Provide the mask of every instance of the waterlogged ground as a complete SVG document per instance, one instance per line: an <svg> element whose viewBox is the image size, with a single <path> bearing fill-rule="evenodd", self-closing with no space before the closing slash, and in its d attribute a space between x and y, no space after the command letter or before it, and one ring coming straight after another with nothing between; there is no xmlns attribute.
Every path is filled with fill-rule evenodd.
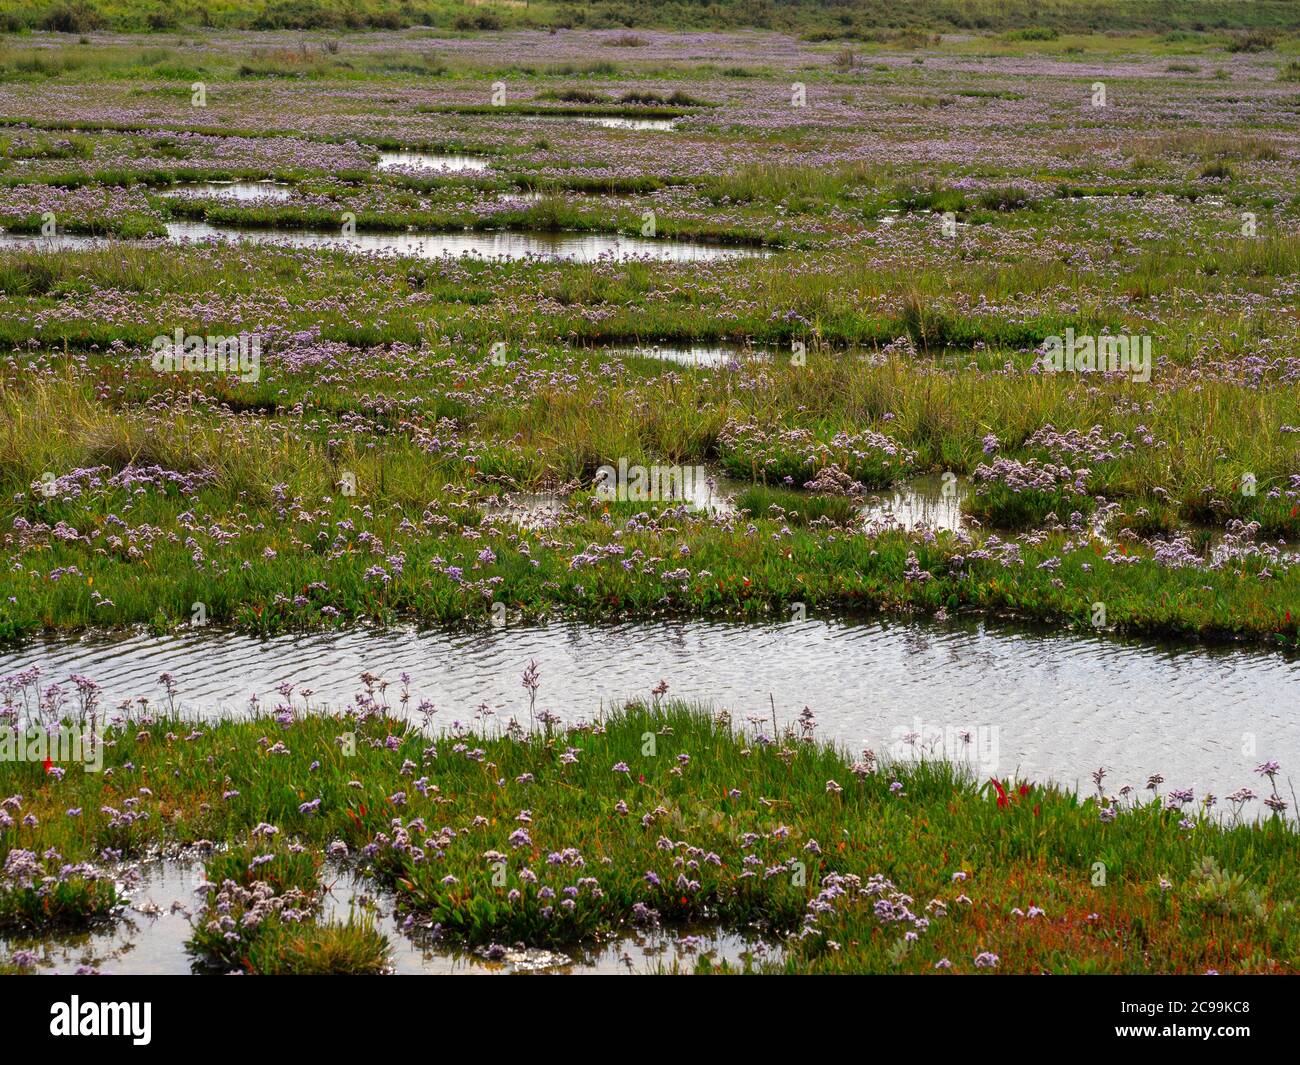
<svg viewBox="0 0 1300 1065"><path fill-rule="evenodd" d="M103 727L99 771L26 759L0 760L1 824L10 843L0 877L0 927L7 938L6 971L126 970L357 973L491 964L504 970L654 967L657 971L916 972L1294 972L1300 964L1300 932L1293 919L1297 836L1285 818L1279 766L1261 762L1250 785L1221 798L1173 786L1154 774L1143 789L1116 785L1099 771L1092 791L1078 794L1008 776L982 783L943 757L898 761L876 750L838 751L818 740L816 715L806 708L788 725L756 715L746 723L664 702L662 690L626 710L568 723L537 702L543 679L532 665L523 674L530 728L476 710L473 722L438 729L396 715L431 718L435 711L368 675L347 713L321 714L305 691L282 685L276 705L238 721L207 723L185 718L174 680L156 710L146 699L111 712L88 677L75 682L80 711ZM51 697L29 683L9 695L21 722L45 720ZM129 871L162 848L180 848L202 867L202 880L174 861Z"/></svg>
<svg viewBox="0 0 1300 1065"><path fill-rule="evenodd" d="M1290 769L1300 754L1290 708L1300 627L1300 193L1296 40L1243 49L1215 34L1014 40L973 36L850 47L767 34L540 32L441 36L422 30L345 36L214 32L0 38L0 631L8 723L113 722L105 773L0 759L0 914L13 968L201 967L255 972L778 967L788 971L1294 971L1299 964ZM201 870L210 885L183 915L124 911L123 870L179 847L198 848L194 866L156 865L158 893ZM1151 365L1045 365L1053 337L1120 338ZM158 358L179 332L191 361ZM996 765L973 754L999 728Z"/></svg>
<svg viewBox="0 0 1300 1065"><path fill-rule="evenodd" d="M349 36L205 33L153 38L25 36L0 49L0 260L1 634L146 623L162 631L198 618L262 632L375 621L685 614L752 618L868 611L1029 618L1076 629L1295 646L1300 486L1297 318L1296 88L1285 38L1272 50L1230 51L1221 38L1042 41L954 38L920 48L840 48L772 35L650 35L633 47L604 32L557 31L440 39L420 31ZM676 509L589 499L596 470L621 461L650 468L706 466L739 485L728 508ZM1151 373L1044 372L1038 356L1066 333L1150 338ZM255 341L256 371L224 372L214 355L173 368L154 359L157 336ZM564 499L553 522L504 521L519 500Z"/></svg>
<svg viewBox="0 0 1300 1065"><path fill-rule="evenodd" d="M345 866L325 869L321 911L325 920L344 922L358 914L365 915L388 941L389 950L384 972L400 975L646 974L694 971L702 959L706 966L724 961L741 968L747 963L775 963L780 958L780 945L715 928L638 931L604 944L572 948L567 952L520 946L454 950L436 940L419 922L396 919L393 894L379 889ZM0 937L0 957L21 956L32 971L62 974L91 972L102 975L201 975L213 970L185 947L192 934L191 918L202 903L202 863L190 858L146 860L117 870L122 896L119 913L84 929L34 936L19 933Z"/></svg>

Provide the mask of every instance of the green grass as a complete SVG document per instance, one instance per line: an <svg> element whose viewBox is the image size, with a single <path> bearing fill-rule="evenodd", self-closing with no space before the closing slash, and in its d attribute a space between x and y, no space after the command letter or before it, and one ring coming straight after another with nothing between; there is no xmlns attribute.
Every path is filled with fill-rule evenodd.
<svg viewBox="0 0 1300 1065"><path fill-rule="evenodd" d="M1060 521L1066 521L1073 511L1087 515L1094 509L1094 501L1086 495L1065 490L1048 491L1035 489L1013 490L999 482L986 486L980 486L974 495L967 500L966 511L983 524L1000 529L1022 529L1041 525L1049 515L1054 514Z"/></svg>
<svg viewBox="0 0 1300 1065"><path fill-rule="evenodd" d="M1240 51L1271 48L1278 29L1295 28L1294 12L1280 0L1262 0L1248 5L1217 0L1188 0L1175 6L1125 3L1120 0L1004 0L970 3L947 0L921 0L902 11L883 0L859 0L829 9L806 0L774 9L759 9L731 0L704 8L678 1L650 5L630 0L599 0L592 4L543 2L520 6L503 4L469 5L448 0L427 0L417 7L390 0L291 0L224 0L217 4L163 4L155 0L10 0L1 27L41 26L77 34L103 27L164 32L198 24L260 29L311 29L335 31L429 25L465 32L488 31L519 26L659 27L709 29L749 26L796 31L814 39L849 39L912 48L928 39L927 29L951 32L1000 31L1007 46L1036 47L1059 44L1063 31L1169 31L1170 44L1198 36L1208 27L1234 31L1229 42ZM632 49L644 42L633 34L623 34L624 47Z"/></svg>
<svg viewBox="0 0 1300 1065"><path fill-rule="evenodd" d="M0 930L76 928L109 919L121 901L113 879L99 870L87 870L70 875L62 874L62 855L43 852L29 855L33 863L31 875L20 874L14 870L21 857L7 840L3 850L9 864L0 889Z"/></svg>
<svg viewBox="0 0 1300 1065"><path fill-rule="evenodd" d="M1 226L33 233L54 202L62 232L146 236L181 217L249 227L334 229L351 209L361 231L510 230L636 233L653 208L659 237L768 244L774 255L733 264L446 263L255 247L223 252L126 243L90 251L0 251L0 438L0 634L9 639L74 628L184 625L198 601L212 620L261 632L399 619L479 622L495 600L522 616L623 617L656 612L762 618L798 601L826 611L979 612L1084 627L1097 600L1124 632L1295 645L1295 568L1248 556L1219 567L1162 565L1147 538L1187 533L1201 550L1233 520L1258 522L1260 540L1300 538L1294 478L1300 464L1300 407L1288 366L1296 329L1287 296L1300 269L1289 118L1299 104L1267 79L1212 89L1231 96L1234 123L1191 124L1167 109L1189 78L1121 78L1140 104L1099 125L1055 91L1027 123L1023 87L961 64L871 63L835 44L814 45L809 115L745 111L747 100L787 100L787 73L756 67L738 79L712 59L647 70L634 43L579 63L546 57L509 75L517 107L636 113L693 110L661 144L672 165L618 163L640 131L539 131L519 117L480 122L490 78L505 62L490 42L421 71L406 65L423 35L351 49L328 38L262 38L260 63L339 82L340 95L234 77L246 57L226 48L186 49L169 38L37 48L17 36L0 53L16 101L41 95L46 75L18 68L37 52L54 65L55 91L82 90L97 103L83 119L11 103L0 134ZM847 499L802 492L830 464L871 490L929 473L973 474L992 434L1000 457L1087 467L1080 494L1012 492L996 484L968 499L972 540L863 537ZM485 518L490 496L579 484L616 461L708 466L740 480L746 523L574 506L545 537ZM309 362L293 369L272 341L258 382L154 373L139 355L178 325L218 334L263 327L280 338L311 334ZM871 40L867 55L916 44L917 57L1057 54L1085 45L1097 57L1222 55L1223 34L1081 38L1044 17L1059 36L1015 32L947 41ZM1032 372L1038 344L1066 331L1151 335L1156 362L1151 384ZM993 110L1012 150L938 162L901 151L858 157L859 134L927 144L939 113L964 123ZM196 489L117 487L52 500L39 494L42 477L105 465L109 476L151 465L204 478ZM635 347L729 341L771 352L737 372L612 356L597 345ZM295 200L263 207L157 195L167 184L204 178L271 177L294 185ZM490 171L403 177L369 165L383 145L483 152ZM188 83L167 70L184 55L237 87L243 110L188 115ZM1121 543L1037 530L1048 514L1093 513L1099 495L1122 509L1106 533L1131 532ZM1044 427L1119 443L1108 457L1060 456L1030 443ZM266 102L304 98L338 113L330 124ZM654 565L573 562L621 546ZM360 138L363 148L337 169L308 162ZM983 556L1006 537L1015 539L1025 565ZM225 134L250 138L236 155L209 141ZM537 203L501 199L518 188L544 192ZM931 581L907 578L913 550ZM357 478L356 498L338 492L344 474Z"/></svg>
<svg viewBox="0 0 1300 1065"><path fill-rule="evenodd" d="M768 621L799 604L815 616L886 614L1028 619L1091 634L1099 602L1111 632L1300 649L1300 569L1260 548L1211 566L1208 554L1255 521L1259 542L1300 541L1296 280L1294 17L1283 5L1199 3L1137 14L1108 0L985 5L786 5L771 20L805 38L792 68L756 35L753 61L646 58L651 33L618 29L597 54L570 56L563 30L535 57L508 54L490 26L739 25L749 8L615 4L499 6L222 2L207 9L214 26L302 23L325 32L269 35L236 50L189 26L198 7L103 0L104 25L160 30L147 38L5 37L0 62L9 113L0 120L0 227L35 233L52 206L61 232L128 237L110 248L0 251L0 642L83 629L177 631L205 621L261 634L410 620L486 626L500 603L510 619L696 616ZM671 930L716 923L781 945L771 968L795 972L930 972L945 957L961 972L990 951L1006 972L1296 972L1294 824L1218 822L1201 809L983 780L944 762L896 765L783 735L741 737L694 707L635 705L598 723L522 735L422 735L378 705L359 715L191 723L154 711L114 729L102 776L0 761L0 796L23 796L0 820L0 926L37 932L113 921L120 901L105 865L198 845L214 889L197 913L190 952L218 972L358 973L384 970L390 946L367 915L327 916L321 881L327 862L346 861L452 946L600 943L654 919ZM768 244L772 256L733 263L438 262L256 247L209 250L134 242L183 217L248 227L334 229L349 210L363 232L460 229L638 233L649 209L659 236ZM883 490L924 474L970 474L999 460L1070 467L1041 492L974 480L963 533L868 532L854 496L805 491L805 482ZM702 466L733 477L734 514L592 497L595 470L618 463ZM1152 382L1035 372L1035 348L1066 331L1152 337ZM208 334L265 333L258 380L152 370L150 341L177 328ZM294 186L294 200L263 206L159 196L177 181L270 177ZM755 348L740 370L622 357L602 348L716 341ZM400 147L484 154L488 171L407 176L374 170L375 150ZM670 134L526 121L554 113L682 117ZM568 505L536 526L495 516L502 495L563 489ZM1079 65L1075 78L1002 77L998 57ZM1100 116L1084 106L1094 63L1107 69L1114 107ZM930 917L929 928L878 919L879 897ZM411 21L436 28L370 38L343 32ZM49 6L30 2L0 28L43 20ZM190 113L193 80L213 87L210 110ZM816 934L790 939L824 890ZM808 110L785 109L794 78L807 83ZM508 79L511 105L490 108L486 86ZM447 29L480 39L439 50ZM515 188L542 191L539 202L504 201ZM1160 541L1184 536L1199 560Z"/></svg>
<svg viewBox="0 0 1300 1065"><path fill-rule="evenodd" d="M365 915L351 915L347 921L321 921L320 854L298 846L290 846L255 830L248 842L216 853L205 861L206 882L211 886L192 922L194 930L186 949L202 963L216 971L240 970L257 975L365 975L383 972L390 958L388 940Z"/></svg>
<svg viewBox="0 0 1300 1065"><path fill-rule="evenodd" d="M399 910L433 923L445 944L574 945L654 920L668 927L708 921L782 942L783 956L769 968L790 972L928 972L944 957L959 971L973 971L977 954L995 953L1002 972L1293 972L1300 964L1300 938L1291 915L1298 886L1297 835L1285 822L1215 820L1197 809L1166 809L1158 796L1123 799L1078 796L1032 782L1001 781L1007 800L958 764L927 760L897 763L801 741L794 729L758 738L737 736L725 720L688 707L635 705L593 724L552 728L518 739L491 734L429 737L380 711L337 717L304 713L285 724L264 718L193 727L163 715L115 729L101 775L72 768L58 781L37 764L0 762L0 791L19 794L39 825L4 829L3 848L57 849L70 859L95 857L103 846L122 846L102 808L136 795L141 829L125 856L203 840L232 845L207 859L208 879L226 890L237 922L250 889L284 900L275 914L235 943L206 930L211 913L198 914L192 950L221 964L266 972L366 972L383 963L383 942L362 920L321 926L312 915L323 851L346 849L359 870L398 897ZM881 921L874 910L881 897L929 919L914 942L904 938L913 921ZM810 902L836 885L810 936L785 938L801 928ZM301 920L282 920L286 908L303 912Z"/></svg>
<svg viewBox="0 0 1300 1065"><path fill-rule="evenodd" d="M1118 384L1102 390L1062 379L938 374L899 360L870 371L836 353L812 351L805 366L778 366L767 385L719 407L727 377L632 375L597 408L565 385L483 409L472 396L520 373L521 364L493 365L484 345L472 372L438 358L384 371L386 353L374 352L376 371L397 373L393 395L420 395L430 418L456 418L473 462L424 450L429 434L311 372L247 385L207 378L185 407L142 407L160 382L152 369L95 359L84 374L74 358L47 357L49 384L17 376L0 386L0 450L7 521L82 529L113 549L43 534L10 551L23 562L6 576L0 624L11 639L52 629L147 623L164 630L186 623L198 601L212 620L263 632L373 619L482 620L493 600L522 615L630 616L662 612L762 618L794 601L822 611L979 611L1088 627L1091 603L1106 602L1110 624L1124 632L1295 643L1295 571L1261 582L1262 558L1215 570L1162 567L1138 544L1125 548L1142 561L1111 560L1108 545L1053 535L1023 545L1024 566L1009 572L997 559L963 562L970 549L945 536L922 544L899 532L876 539L836 535L803 522L825 516L843 525L851 509L846 500L753 488L741 498L761 535L698 516L663 527L576 509L545 535L482 519L483 499L503 487L589 480L602 463L718 463L747 480L777 486L787 470L799 487L824 463L835 462L870 486L933 468L970 472L982 459L983 426L998 425L1004 454L1033 453L1028 437L1041 426L1147 430L1178 445L1179 465L1168 465L1163 449L1144 447L1094 466L1091 492L1146 501L1159 488L1184 522L1258 517L1269 536L1296 532L1295 503L1270 497L1293 462L1291 437L1274 438L1269 420L1299 421L1291 394L1246 392L1224 384L1168 394L1155 410L1115 418ZM192 496L166 486L46 498L38 487L47 473L102 467L112 472L152 466L205 477ZM1090 509L1090 497L1040 500L993 495L968 504L993 524L1029 529L1047 513ZM661 559L689 549L691 579L664 583L674 564L627 570L610 562L574 568L570 561L592 544L614 542ZM78 267L35 258L4 282L31 292L76 291ZM880 454L848 432L886 411L893 417L876 425L917 456L882 467ZM363 529L406 560L382 585L366 576L378 558L360 547ZM119 272L119 284L147 291L152 267L104 253L101 269ZM794 444L744 426L781 427L782 412L801 408L810 443ZM127 539L106 539L122 513L150 544L147 568L134 559ZM536 365L580 373L586 358L561 351L534 356ZM226 270L210 260L191 280L205 292ZM905 573L912 549L934 579L918 584ZM360 418L379 449L336 427ZM195 518L206 531L200 565L190 544ZM116 382L110 401L94 393L104 374ZM1256 494L1238 491L1245 470L1256 471ZM345 472L355 478L357 497L339 494ZM1231 440L1236 462L1222 462L1222 440ZM466 584L447 575L452 564L470 574ZM475 562L484 546L493 550L492 563ZM295 602L282 592L310 588ZM142 343L159 328L145 321ZM1055 572L1037 565L1060 556Z"/></svg>
<svg viewBox="0 0 1300 1065"><path fill-rule="evenodd" d="M796 527L823 520L838 524L850 524L856 519L859 505L848 497L792 492L760 486L751 486L738 495L735 502L738 509L746 510L755 518L786 522Z"/></svg>

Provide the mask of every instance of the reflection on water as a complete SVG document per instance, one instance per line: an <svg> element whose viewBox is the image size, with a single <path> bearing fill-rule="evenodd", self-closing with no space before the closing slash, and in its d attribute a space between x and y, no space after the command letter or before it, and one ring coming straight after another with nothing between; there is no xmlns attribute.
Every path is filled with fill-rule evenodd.
<svg viewBox="0 0 1300 1065"><path fill-rule="evenodd" d="M599 515L607 497L598 492L576 496L570 493L569 489L503 493L497 503L486 508L483 516L488 520L505 518L531 528L550 527L566 510L579 516L589 513ZM697 475L694 468L683 472L680 478L664 478L663 485L667 494L663 499L655 501L655 506L684 503L693 510L713 516L735 513L735 498L747 485L713 468L699 467L702 474ZM614 498L611 490L607 498Z"/></svg>
<svg viewBox="0 0 1300 1065"><path fill-rule="evenodd" d="M902 733L916 731L926 738L963 728L995 741L975 769L1075 785L1100 765L1111 769L1110 782L1142 786L1150 773L1162 773L1170 785L1223 794L1256 782L1253 767L1267 759L1279 760L1287 773L1300 768L1300 721L1292 697L1300 688L1300 663L1257 651L1145 646L1107 638L1040 634L973 624L863 623L816 619L810 610L807 621L758 625L711 622L522 625L471 631L354 630L266 639L228 633L51 641L0 655L0 676L39 663L45 684L81 673L105 685L104 706L142 694L161 702L160 673L173 673L187 712L208 718L244 711L253 692L273 706L278 683L291 680L314 690L313 705L346 705L359 688L358 675L367 670L394 682L406 671L415 698L427 698L440 708L434 724L470 719L473 707L487 702L502 722L528 712L518 677L531 659L541 668L540 705L572 721L647 694L663 678L671 696L731 709L739 720L752 713L770 717L769 698L784 721L811 706L824 739L903 756Z"/></svg>
<svg viewBox="0 0 1300 1065"><path fill-rule="evenodd" d="M83 967L104 973L132 975L147 974L190 974L193 963L183 946L191 931L187 915L197 904L195 890L204 877L201 865L178 861L153 861L124 871L121 883L129 900L125 910L114 920L98 924L89 930L47 932L36 938L17 935L0 938L0 952L6 959L15 950L33 951L38 957L37 972L72 973Z"/></svg>
<svg viewBox="0 0 1300 1065"><path fill-rule="evenodd" d="M726 341L716 341L703 343L675 344L670 343L626 346L613 345L604 349L613 355L645 357L694 366L739 368L749 361L765 361L771 358L772 347L761 347Z"/></svg>
<svg viewBox="0 0 1300 1065"><path fill-rule="evenodd" d="M503 201L532 202L539 202L549 197L559 199L577 198L593 204L602 201L627 201L646 197L646 193L604 188L578 189L555 186L548 186L540 188L519 188L498 194Z"/></svg>
<svg viewBox="0 0 1300 1065"><path fill-rule="evenodd" d="M336 232L274 230L227 226L213 226L206 223L169 223L168 234L173 241L188 240L231 239L296 247L320 247L431 258L468 255L491 259L555 258L586 262L604 258L625 259L641 257L672 261L721 259L765 254L763 250L683 241L647 239L615 234L583 234L513 231L479 232L463 231L428 233L368 233L345 237Z"/></svg>
<svg viewBox="0 0 1300 1065"><path fill-rule="evenodd" d="M566 973L575 974L638 973L693 970L699 957L736 966L777 962L782 954L778 944L714 927L685 930L658 928L634 932L601 944L575 946L564 951L503 944L504 951L465 951L430 939L417 922L408 928L396 916L393 896L350 869L328 864L322 872L323 900L322 920L346 922L350 917L369 917L390 942L390 970L397 975ZM84 967L106 975L187 975L204 970L184 948L191 931L189 917L202 902L195 891L204 878L201 862L189 860L154 860L128 869L123 874L129 901L119 918L87 930L0 937L0 956L7 960L18 950L36 954L36 972L71 974Z"/></svg>
<svg viewBox="0 0 1300 1065"><path fill-rule="evenodd" d="M485 170L490 164L490 160L482 157L462 154L399 150L380 152L377 167L381 170L431 170L451 172Z"/></svg>
<svg viewBox="0 0 1300 1065"><path fill-rule="evenodd" d="M969 490L969 480L950 473L923 476L867 498L860 512L869 524L885 526L895 525L909 529L919 524L937 530L957 531L968 526L969 520L963 515L962 504Z"/></svg>
<svg viewBox="0 0 1300 1065"><path fill-rule="evenodd" d="M658 118L643 118L620 116L596 116L555 114L556 115L529 115L524 117L529 121L587 124L604 128L619 129L671 131L675 129L678 119Z"/></svg>
<svg viewBox="0 0 1300 1065"><path fill-rule="evenodd" d="M0 248L30 248L49 251L58 251L106 245L110 238L58 233L50 237L39 234L29 234L0 232Z"/></svg>
<svg viewBox="0 0 1300 1065"><path fill-rule="evenodd" d="M768 256L769 249L668 239L652 239L605 233L582 234L535 231L476 231L360 233L347 237L336 231L281 230L238 226L218 226L203 222L176 222L167 224L167 239L175 244L184 241L230 240L306 248L328 248L376 254L406 255L428 259L471 256L492 260L541 258L588 262L604 259L620 260L641 258L664 261L696 261ZM55 251L101 246L108 238L60 234L53 236L0 233L0 247L26 247Z"/></svg>
<svg viewBox="0 0 1300 1065"><path fill-rule="evenodd" d="M288 200L292 195L292 186L268 180L242 181L183 182L164 190L160 194L167 197L186 196L223 199L232 201L277 200Z"/></svg>
<svg viewBox="0 0 1300 1065"><path fill-rule="evenodd" d="M968 479L951 474L934 474L920 477L886 491L865 496L859 512L871 533L896 526L908 529L920 525L936 530L957 531L969 527L969 519L963 514L962 504L969 490ZM571 505L572 496L556 491L507 493L499 505L486 508L486 518L506 517L526 525L547 524ZM691 478L684 501L693 507L714 514L734 514L736 498L750 483L730 477L718 470L706 468L705 478Z"/></svg>

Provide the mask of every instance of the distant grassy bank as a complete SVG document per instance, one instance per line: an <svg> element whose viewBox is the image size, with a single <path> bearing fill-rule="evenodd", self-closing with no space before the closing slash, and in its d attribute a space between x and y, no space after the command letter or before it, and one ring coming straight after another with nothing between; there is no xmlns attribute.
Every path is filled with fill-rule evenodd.
<svg viewBox="0 0 1300 1065"><path fill-rule="evenodd" d="M519 28L623 28L726 29L747 27L791 32L816 39L906 40L927 31L952 33L1025 32L1040 40L1059 33L1118 31L1200 32L1231 31L1284 31L1300 25L1294 4L1284 0L917 0L904 6L882 0L848 0L829 4L807 0L778 4L765 0L724 0L706 5L684 2L651 3L646 0L595 0L589 4L501 0L473 3L462 0L178 0L5 0L0 5L0 31L37 28L77 34L101 29L163 31L183 28L357 30L425 26L469 32Z"/></svg>

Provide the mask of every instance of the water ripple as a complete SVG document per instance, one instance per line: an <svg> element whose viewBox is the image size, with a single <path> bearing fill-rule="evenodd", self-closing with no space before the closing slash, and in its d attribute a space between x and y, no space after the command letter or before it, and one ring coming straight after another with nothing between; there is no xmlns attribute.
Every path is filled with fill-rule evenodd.
<svg viewBox="0 0 1300 1065"><path fill-rule="evenodd" d="M520 674L531 659L540 663L542 682L538 705L568 720L591 716L668 681L670 696L727 708L736 716L790 721L807 705L816 713L822 735L850 747L907 755L904 733L919 732L921 744L969 730L983 743L983 755L956 750L979 770L1075 783L1103 764L1111 769L1110 783L1142 786L1150 773L1161 772L1172 785L1224 793L1254 782L1253 767L1267 758L1282 761L1284 772L1300 766L1300 716L1294 711L1300 664L1263 653L1135 645L1110 639L1051 636L984 626L811 621L757 626L710 622L521 626L476 632L385 630L256 638L225 632L52 641L0 656L0 676L40 664L46 683L85 673L104 686L106 706L141 695L160 700L159 674L173 673L188 712L209 718L244 709L252 693L273 706L276 685L287 680L312 689L316 705L350 703L366 670L387 679L394 706L402 672L410 673L413 699L428 698L439 708L438 721L466 720L485 702L501 720L528 715Z"/></svg>

